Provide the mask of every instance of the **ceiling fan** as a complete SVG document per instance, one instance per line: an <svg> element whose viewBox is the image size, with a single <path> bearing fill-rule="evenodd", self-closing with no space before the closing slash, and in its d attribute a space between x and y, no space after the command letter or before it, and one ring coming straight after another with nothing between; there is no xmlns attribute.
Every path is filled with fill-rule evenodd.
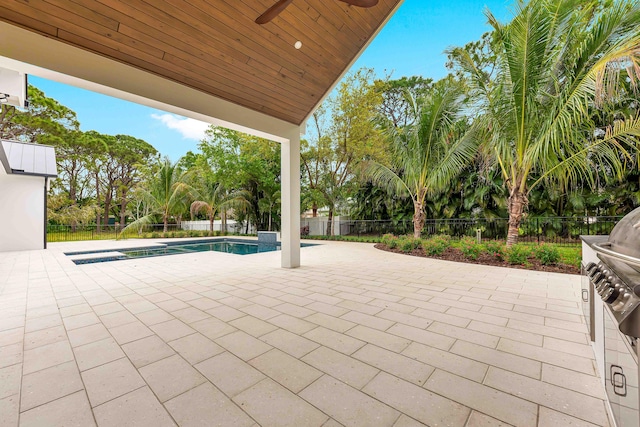
<svg viewBox="0 0 640 427"><path fill-rule="evenodd" d="M268 9L254 21L258 24L264 24L270 21L283 11L293 0L279 0L278 2ZM367 8L375 6L378 2L378 0L338 0L353 6Z"/></svg>

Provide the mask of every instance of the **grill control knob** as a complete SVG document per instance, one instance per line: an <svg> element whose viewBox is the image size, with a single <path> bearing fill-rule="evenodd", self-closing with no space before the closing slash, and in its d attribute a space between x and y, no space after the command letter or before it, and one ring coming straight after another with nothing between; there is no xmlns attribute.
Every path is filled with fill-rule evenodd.
<svg viewBox="0 0 640 427"><path fill-rule="evenodd" d="M611 284L609 282L603 281L597 285L597 291L600 296L604 299L604 295L607 290L611 287Z"/></svg>
<svg viewBox="0 0 640 427"><path fill-rule="evenodd" d="M614 302L618 297L620 293L619 289L617 289L614 287L610 287L603 293L602 298L605 303L610 304Z"/></svg>
<svg viewBox="0 0 640 427"><path fill-rule="evenodd" d="M585 272L586 272L588 276L591 271L593 269L597 267L597 264L593 262L589 262L586 266L585 268Z"/></svg>
<svg viewBox="0 0 640 427"><path fill-rule="evenodd" d="M593 281L595 285L598 285L600 281L602 281L606 276L601 272L596 272L592 278L592 282Z"/></svg>

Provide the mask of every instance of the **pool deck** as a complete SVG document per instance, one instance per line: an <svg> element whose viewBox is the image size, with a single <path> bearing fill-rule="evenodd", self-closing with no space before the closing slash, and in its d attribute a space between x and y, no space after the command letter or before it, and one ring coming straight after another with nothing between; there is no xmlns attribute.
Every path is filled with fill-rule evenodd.
<svg viewBox="0 0 640 427"><path fill-rule="evenodd" d="M75 266L63 251L139 247L141 240L52 243L49 250L5 253L0 258L0 426L316 426L562 426L608 426L602 385L597 375L580 308L580 277L424 259L378 251L369 244L327 242L301 249L303 268L279 269L280 251L243 256L206 252Z"/></svg>

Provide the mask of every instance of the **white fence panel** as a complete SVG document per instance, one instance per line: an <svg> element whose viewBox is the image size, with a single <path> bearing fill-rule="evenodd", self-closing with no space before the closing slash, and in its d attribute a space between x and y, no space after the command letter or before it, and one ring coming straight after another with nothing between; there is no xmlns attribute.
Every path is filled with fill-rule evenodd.
<svg viewBox="0 0 640 427"><path fill-rule="evenodd" d="M210 222L206 220L199 221L181 221L181 227L183 230L210 231ZM247 230L246 224L244 223L233 220L227 220L226 228L226 232L231 232L243 234L246 234ZM213 226L213 231L222 231L222 224L220 220L215 220ZM255 227L250 223L248 229L248 234L256 234Z"/></svg>
<svg viewBox="0 0 640 427"><path fill-rule="evenodd" d="M309 236L319 236L327 234L328 224L329 224L328 217L312 217L308 218L301 219L301 227L309 226ZM340 216L334 216L331 222L333 230L332 234L337 236L342 234L341 225L340 227L341 221L348 221L350 217ZM348 232L347 230L344 231Z"/></svg>

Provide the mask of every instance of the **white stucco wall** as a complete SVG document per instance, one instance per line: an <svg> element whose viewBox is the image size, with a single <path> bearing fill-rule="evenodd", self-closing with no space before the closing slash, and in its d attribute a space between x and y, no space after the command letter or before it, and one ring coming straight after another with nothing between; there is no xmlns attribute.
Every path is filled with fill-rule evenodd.
<svg viewBox="0 0 640 427"><path fill-rule="evenodd" d="M8 251L40 249L44 249L44 178L40 177L20 175L7 175L4 169L0 166L0 252Z"/></svg>

